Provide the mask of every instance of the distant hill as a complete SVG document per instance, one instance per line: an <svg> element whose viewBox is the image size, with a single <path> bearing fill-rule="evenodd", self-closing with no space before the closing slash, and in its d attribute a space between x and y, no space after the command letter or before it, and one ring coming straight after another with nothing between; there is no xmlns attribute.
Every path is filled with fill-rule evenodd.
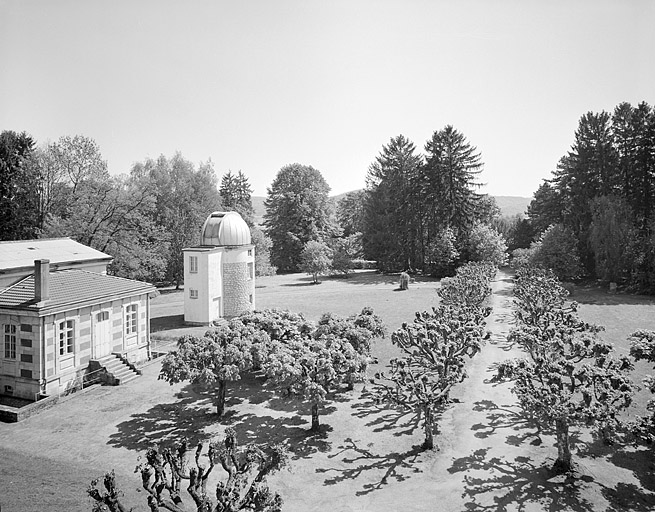
<svg viewBox="0 0 655 512"><path fill-rule="evenodd" d="M526 210L532 199L530 198L515 196L494 196L503 216L525 215ZM254 219L256 224L262 224L265 210L264 205L265 197L261 196L251 196L254 212ZM347 194L346 193L332 196L332 199L336 202Z"/></svg>
<svg viewBox="0 0 655 512"><path fill-rule="evenodd" d="M494 196L497 204L501 211L502 215L507 216L514 216L518 214L524 216L528 206L532 200L532 198L521 197L517 196Z"/></svg>

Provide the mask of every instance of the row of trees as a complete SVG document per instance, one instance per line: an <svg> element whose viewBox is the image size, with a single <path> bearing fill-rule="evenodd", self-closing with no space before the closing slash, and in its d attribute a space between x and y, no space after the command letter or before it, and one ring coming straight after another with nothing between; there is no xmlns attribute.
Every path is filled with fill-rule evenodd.
<svg viewBox="0 0 655 512"><path fill-rule="evenodd" d="M574 245L578 261L569 261L566 266L553 268L561 277L568 278L586 275L611 282L623 282L638 290L651 293L655 292L655 109L643 101L637 107L625 102L618 105L613 112L587 113L581 117L571 148L560 161L552 176L540 185L528 209L528 220L520 225L520 237L524 243L526 233L532 231L533 240L537 240L551 226L556 226L556 238L569 245ZM557 251L560 255L569 249L564 248Z"/></svg>
<svg viewBox="0 0 655 512"><path fill-rule="evenodd" d="M632 403L635 386L630 377L634 365L628 357L615 355L613 345L602 340L598 335L602 327L586 323L577 316L577 303L567 301L568 293L551 271L529 266L518 269L514 287L516 325L507 338L524 349L525 357L503 362L498 367L496 379L514 381L514 391L528 419L537 424L540 432L555 432L558 455L553 470L564 473L573 469L570 445L570 428L593 425L596 429L597 436L608 444L614 442L616 431L623 428L620 413ZM652 353L652 340L648 341L639 332L632 335L633 355L649 359ZM639 424L645 432L651 432L652 418L647 417ZM633 425L631 430L638 431L637 427Z"/></svg>
<svg viewBox="0 0 655 512"><path fill-rule="evenodd" d="M83 136L61 137L58 141L38 147L28 134L5 131L0 134L0 214L4 220L0 228L0 240L9 240L67 236L115 257L109 271L116 275L154 282L165 281L179 285L183 279L182 248L198 244L202 225L210 211L232 209L239 211L252 228L259 273L273 273L268 258L270 241L254 226L250 184L243 173L226 173L219 184L211 161L203 162L196 166L177 152L172 158L161 157L136 163L127 175L111 176L97 144L91 139Z"/></svg>
<svg viewBox="0 0 655 512"><path fill-rule="evenodd" d="M413 410L422 415L425 435L423 448L434 449L434 434L435 413L448 402L451 389L466 378L466 361L480 351L488 335L485 331L485 319L492 310L484 303L491 292L489 284L497 269L492 263L470 263L459 268L454 278L443 280L438 292L442 302L430 312L417 313L413 323L406 323L392 334L392 343L398 347L403 355L390 361L389 374L380 373L376 374L379 398L400 408Z"/></svg>

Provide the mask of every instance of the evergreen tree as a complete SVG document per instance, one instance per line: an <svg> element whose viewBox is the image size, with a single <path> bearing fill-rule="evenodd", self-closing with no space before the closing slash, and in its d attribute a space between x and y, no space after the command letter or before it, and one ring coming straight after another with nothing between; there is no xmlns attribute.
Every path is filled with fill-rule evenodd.
<svg viewBox="0 0 655 512"><path fill-rule="evenodd" d="M414 187L422 160L415 152L415 145L401 135L390 140L369 168L367 179L367 193L364 212L363 250L367 258L377 260L379 268L386 270L402 270L422 265L418 248L422 240L420 229L419 201L415 200L416 191Z"/></svg>
<svg viewBox="0 0 655 512"><path fill-rule="evenodd" d="M563 200L560 191L555 187L548 180L544 180L535 193L533 199L529 205L527 210L527 214L535 234L543 233L550 225L561 223L562 221Z"/></svg>
<svg viewBox="0 0 655 512"><path fill-rule="evenodd" d="M236 175L229 171L222 176L219 191L223 207L227 210L238 212L251 228L254 224L254 212L251 199L252 191L248 178L240 170Z"/></svg>
<svg viewBox="0 0 655 512"><path fill-rule="evenodd" d="M464 249L468 233L476 216L481 211L479 205L481 196L474 191L482 185L475 180L482 170L481 156L475 147L469 144L464 136L450 125L443 129L435 132L425 147L427 154L426 163L422 168L419 181L421 185L420 202L426 209L425 219L428 223L428 239L431 238L431 230L438 230L444 227L451 227L456 233L459 248Z"/></svg>

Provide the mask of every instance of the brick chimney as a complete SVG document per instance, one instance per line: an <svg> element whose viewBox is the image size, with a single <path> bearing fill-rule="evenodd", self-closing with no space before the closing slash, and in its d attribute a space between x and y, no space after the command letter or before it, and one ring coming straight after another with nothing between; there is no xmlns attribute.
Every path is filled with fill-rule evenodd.
<svg viewBox="0 0 655 512"><path fill-rule="evenodd" d="M34 284L35 300L38 302L42 302L49 299L49 265L50 261L48 259L34 260L35 269Z"/></svg>

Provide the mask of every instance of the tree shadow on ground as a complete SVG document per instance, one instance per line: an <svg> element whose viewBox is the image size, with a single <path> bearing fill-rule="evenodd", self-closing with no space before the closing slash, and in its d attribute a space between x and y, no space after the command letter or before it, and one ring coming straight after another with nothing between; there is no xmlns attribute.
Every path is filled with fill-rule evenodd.
<svg viewBox="0 0 655 512"><path fill-rule="evenodd" d="M531 445L539 445L543 442L540 437L541 432L535 423L526 418L517 406L503 405L499 406L491 400L482 400L474 403L472 410L475 412L482 412L486 411L486 422L473 424L471 430L475 431L474 436L481 439L485 439L502 431L510 430L518 433L508 435L505 442L510 445L517 446L529 440ZM532 428L535 428L535 433L527 430Z"/></svg>
<svg viewBox="0 0 655 512"><path fill-rule="evenodd" d="M134 414L131 418L117 425L117 432L111 435L107 444L132 450L146 450L155 443L170 443L186 439L194 443L207 439L209 435L203 433L203 429L219 420L210 397L205 394L196 393L190 385L182 389L177 395L179 399L172 403L160 403L143 413Z"/></svg>
<svg viewBox="0 0 655 512"><path fill-rule="evenodd" d="M487 457L490 447L473 451L469 456L456 459L448 470L450 474L465 472L462 496L465 501L465 510L479 512L486 511L505 512L510 504L513 510L526 510L527 505L532 504L542 510L554 511L565 510L574 510L578 512L592 512L596 510L596 504L586 499L581 491L587 486L594 484L598 486L593 477L579 474L554 475L549 468L536 466L529 457L519 456L510 461L504 457Z"/></svg>
<svg viewBox="0 0 655 512"><path fill-rule="evenodd" d="M186 439L193 444L214 437L214 433L205 431L209 427L219 425L236 427L239 443L279 443L285 445L293 458L307 457L319 451L329 451L330 447L327 437L332 428L325 423L317 432L310 431L310 406L301 400L279 398L273 390L261 386L261 378L246 375L242 380L228 383L226 395L226 410L220 418L215 412L214 391L187 385L177 394L178 400L172 403L158 404L143 413L134 414L130 419L117 425L117 432L111 435L107 444L132 450L144 451L154 444L166 444ZM243 404L263 405L267 410L279 412L278 416L239 412L239 407ZM320 419L322 423L337 409L328 402L320 408ZM305 413L306 420L300 413Z"/></svg>
<svg viewBox="0 0 655 512"><path fill-rule="evenodd" d="M357 496L365 495L380 489L391 480L402 482L412 475L423 471L414 465L424 450L419 445L406 452L395 452L383 454L376 454L367 449L360 447L350 438L346 438L343 445L339 446L336 453L327 456L331 459L342 457L339 463L351 466L348 467L317 468L316 472L320 474L332 474L324 482L325 486L335 485L347 480L352 480L362 477L367 474L376 474L375 482L363 484L362 490L355 492ZM382 473L381 478L376 476Z"/></svg>
<svg viewBox="0 0 655 512"><path fill-rule="evenodd" d="M256 415L251 413L241 414L237 413L226 418L227 425L235 428L241 444L253 443L258 444L264 443L279 444L285 446L292 460L306 458L318 452L328 452L332 448L328 438L333 429L330 425L322 424L318 431L310 431L308 427L309 423L298 415L292 416L285 415L277 417Z"/></svg>
<svg viewBox="0 0 655 512"><path fill-rule="evenodd" d="M363 390L359 399L352 404L353 416L362 419L370 419L365 425L368 427L373 427L373 432L378 432L390 430L394 430L393 436L413 435L416 430L421 428L421 420L422 416L418 411L397 407L391 407L383 402L379 402L375 393L367 390ZM435 424L438 424L441 412L435 413Z"/></svg>

